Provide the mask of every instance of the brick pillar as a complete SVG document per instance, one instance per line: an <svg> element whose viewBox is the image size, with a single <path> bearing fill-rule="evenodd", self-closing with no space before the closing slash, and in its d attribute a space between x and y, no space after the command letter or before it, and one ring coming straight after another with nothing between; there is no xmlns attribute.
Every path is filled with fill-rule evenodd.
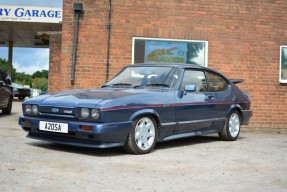
<svg viewBox="0 0 287 192"><path fill-rule="evenodd" d="M60 84L61 86L61 74L60 76L61 68L61 40L62 36L59 32L59 34L53 35L50 36L49 49L50 47L49 64L49 82L48 90L49 92L53 92L60 91L61 89Z"/></svg>

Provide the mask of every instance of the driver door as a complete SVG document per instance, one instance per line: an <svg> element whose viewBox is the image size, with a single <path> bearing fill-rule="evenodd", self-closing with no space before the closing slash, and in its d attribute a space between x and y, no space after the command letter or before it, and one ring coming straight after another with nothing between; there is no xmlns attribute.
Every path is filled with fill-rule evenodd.
<svg viewBox="0 0 287 192"><path fill-rule="evenodd" d="M186 69L181 83L180 89L176 98L176 118L177 126L173 132L185 132L198 130L211 127L214 120L214 108L210 104L214 98L212 94L208 94L207 89L208 89L206 81L206 76L205 72L200 70ZM187 85L194 87L194 90L185 91Z"/></svg>

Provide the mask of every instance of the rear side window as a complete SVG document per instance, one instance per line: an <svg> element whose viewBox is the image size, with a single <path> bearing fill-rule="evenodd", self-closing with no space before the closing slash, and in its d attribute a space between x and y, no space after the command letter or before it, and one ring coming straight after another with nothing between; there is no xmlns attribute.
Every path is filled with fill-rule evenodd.
<svg viewBox="0 0 287 192"><path fill-rule="evenodd" d="M211 92L220 91L224 90L228 88L228 83L224 78L217 74L210 72L208 72L207 75L208 75L209 83L209 91Z"/></svg>

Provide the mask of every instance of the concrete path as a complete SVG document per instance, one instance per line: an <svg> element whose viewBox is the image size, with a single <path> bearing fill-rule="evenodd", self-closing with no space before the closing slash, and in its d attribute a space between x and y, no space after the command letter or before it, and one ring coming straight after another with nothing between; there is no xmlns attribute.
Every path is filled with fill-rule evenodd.
<svg viewBox="0 0 287 192"><path fill-rule="evenodd" d="M287 192L287 134L270 133L258 131L242 131L239 139L234 142L228 142L220 141L216 135L196 137L157 144L155 152L145 155L133 155L125 154L121 148L107 149L90 149L58 145L26 138L25 133L18 124L18 118L21 114L21 102L14 101L12 115L8 116L0 115L0 191L39 191L43 192L48 191L87 191L108 192L112 191L119 192L135 191L162 192L221 191L245 191L266 191Z"/></svg>

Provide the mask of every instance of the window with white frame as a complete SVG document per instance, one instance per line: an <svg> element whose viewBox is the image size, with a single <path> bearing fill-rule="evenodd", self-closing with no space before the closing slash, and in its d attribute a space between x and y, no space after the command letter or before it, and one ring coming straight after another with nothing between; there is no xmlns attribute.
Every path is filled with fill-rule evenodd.
<svg viewBox="0 0 287 192"><path fill-rule="evenodd" d="M280 46L280 66L279 81L281 83L287 83L287 46Z"/></svg>
<svg viewBox="0 0 287 192"><path fill-rule="evenodd" d="M133 59L132 63L136 64L137 63L171 63L169 64L177 63L190 64L194 64L202 66L207 66L208 45L207 41L180 40L170 39L145 38L134 37L133 40Z"/></svg>

